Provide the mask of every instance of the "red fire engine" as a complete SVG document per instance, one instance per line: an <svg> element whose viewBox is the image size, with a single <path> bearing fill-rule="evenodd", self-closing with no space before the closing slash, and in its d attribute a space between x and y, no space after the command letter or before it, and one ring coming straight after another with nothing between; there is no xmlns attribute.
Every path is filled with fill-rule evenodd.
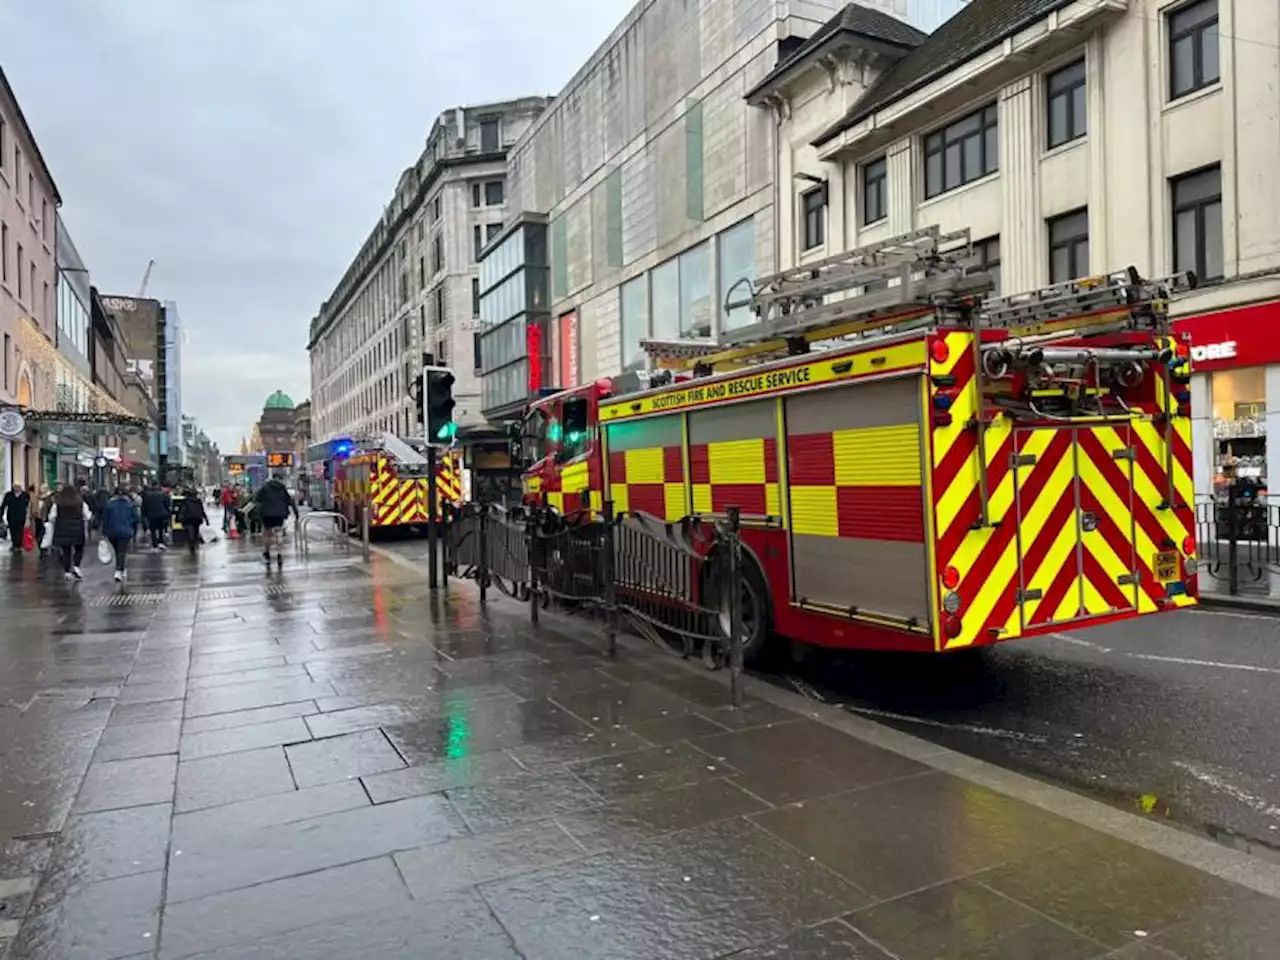
<svg viewBox="0 0 1280 960"><path fill-rule="evenodd" d="M664 520L722 517L731 505L741 508L746 549L742 596L749 652L757 652L769 634L832 647L944 652L1191 606L1196 602L1187 346L1169 333L1166 298L1191 276L1146 282L1132 271L1060 284L1018 296L981 300L991 282L978 268L967 232L945 235L931 228L765 278L752 285L756 324L720 342L645 341L650 355L676 374L670 383L628 394L606 379L534 403L523 430L533 441L524 494L562 512L599 511L607 498L617 512L643 512Z"/></svg>

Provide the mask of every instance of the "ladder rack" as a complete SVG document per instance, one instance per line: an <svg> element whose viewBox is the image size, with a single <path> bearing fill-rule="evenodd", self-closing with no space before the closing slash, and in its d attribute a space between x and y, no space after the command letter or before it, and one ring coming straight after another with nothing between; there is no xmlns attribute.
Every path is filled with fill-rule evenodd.
<svg viewBox="0 0 1280 960"><path fill-rule="evenodd" d="M1087 336L1142 328L1167 332L1167 300L1179 289L1194 285L1194 277L1186 273L1159 280L1143 280L1134 269L1052 285L1027 293L983 299L992 282L974 251L968 229L946 233L932 226L750 281L745 278L731 288L724 304L726 312L749 307L756 321L718 339L645 339L640 346L663 367L695 367L699 372L807 352L822 341L893 335L910 329L947 323L986 329L1006 329L1015 337Z"/></svg>

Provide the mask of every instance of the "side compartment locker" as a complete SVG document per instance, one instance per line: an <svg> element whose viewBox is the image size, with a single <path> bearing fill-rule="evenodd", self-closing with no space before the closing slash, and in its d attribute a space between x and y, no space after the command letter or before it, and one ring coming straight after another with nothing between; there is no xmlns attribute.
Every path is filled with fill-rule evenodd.
<svg viewBox="0 0 1280 960"><path fill-rule="evenodd" d="M612 499L615 513L642 512L670 523L690 513L685 488L683 445L683 417L677 413L609 424L604 428L607 457L608 497Z"/></svg>
<svg viewBox="0 0 1280 960"><path fill-rule="evenodd" d="M694 514L722 513L732 506L739 507L744 518L781 517L777 455L777 408L774 399L764 399L693 411L688 414L689 463Z"/></svg>
<svg viewBox="0 0 1280 960"><path fill-rule="evenodd" d="M789 397L785 404L794 594L798 601L927 625L930 621L930 592L925 532L920 384L915 376L875 383L852 385Z"/></svg>

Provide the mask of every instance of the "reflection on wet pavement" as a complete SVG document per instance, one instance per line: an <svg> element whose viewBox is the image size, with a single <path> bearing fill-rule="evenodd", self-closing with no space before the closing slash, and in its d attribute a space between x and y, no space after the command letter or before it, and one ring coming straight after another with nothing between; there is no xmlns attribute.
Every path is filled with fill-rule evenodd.
<svg viewBox="0 0 1280 960"><path fill-rule="evenodd" d="M25 557L10 561L0 645L0 941L22 960L156 959L459 960L606 958L653 960L881 960L888 958L1263 958L1280 937L1275 901L852 737L766 701L731 710L721 683L655 653L627 652L609 662L595 638L558 619L533 632L518 605L481 607L465 587L433 599L416 573L377 557L370 566L321 553L265 580L249 545L220 543L194 562L181 555L141 555L126 593L98 568L70 587Z"/></svg>

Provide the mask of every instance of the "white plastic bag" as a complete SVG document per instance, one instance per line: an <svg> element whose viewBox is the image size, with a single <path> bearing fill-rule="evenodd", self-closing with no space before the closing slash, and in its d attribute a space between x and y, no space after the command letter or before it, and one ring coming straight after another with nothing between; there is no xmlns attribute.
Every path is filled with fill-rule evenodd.
<svg viewBox="0 0 1280 960"><path fill-rule="evenodd" d="M45 526L44 532L39 545L41 549L50 549L53 545L54 524L51 519Z"/></svg>
<svg viewBox="0 0 1280 960"><path fill-rule="evenodd" d="M105 538L100 538L98 542L97 552L100 563L105 564L113 562L114 558L114 552L112 547Z"/></svg>

